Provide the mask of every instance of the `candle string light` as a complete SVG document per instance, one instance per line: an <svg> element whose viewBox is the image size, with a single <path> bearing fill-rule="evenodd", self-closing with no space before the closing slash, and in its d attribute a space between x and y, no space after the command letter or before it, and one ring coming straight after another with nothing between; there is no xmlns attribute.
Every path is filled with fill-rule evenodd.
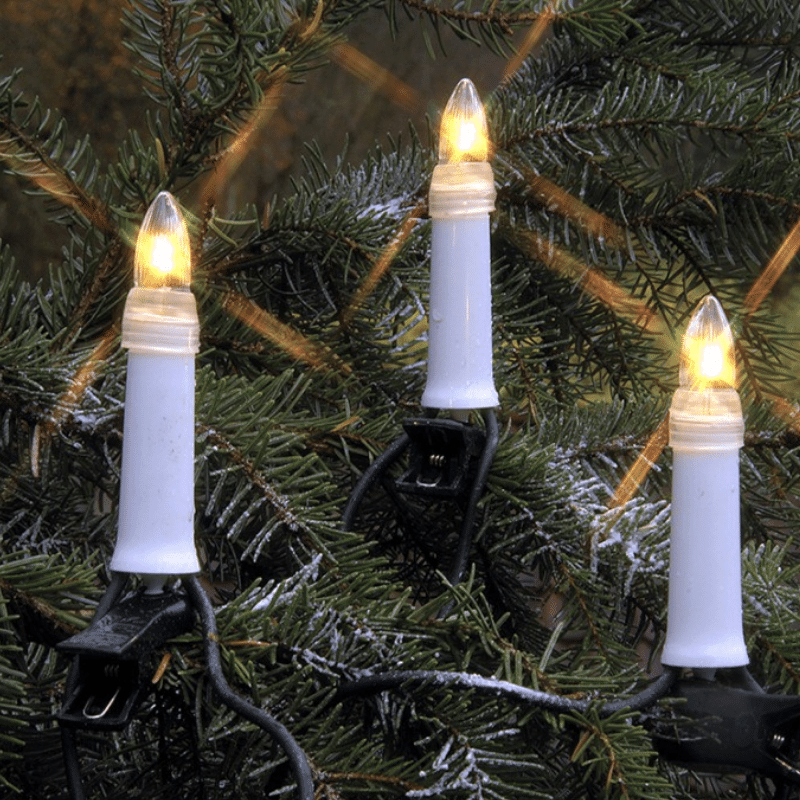
<svg viewBox="0 0 800 800"><path fill-rule="evenodd" d="M672 520L667 634L661 661L676 667L703 668L736 667L748 664L742 626L739 485L739 450L743 444L744 426L740 401L735 386L735 357L733 335L720 303L711 295L700 303L687 328L681 349L679 387L674 395L669 418L669 438L673 453Z"/></svg>
<svg viewBox="0 0 800 800"><path fill-rule="evenodd" d="M118 539L111 565L111 582L88 629L59 646L76 657L67 681L65 703L59 718L71 800L83 800L75 729L112 729L128 722L141 686L133 664L193 625L195 611L201 619L207 673L220 701L275 738L288 757L301 800L314 798L313 776L307 757L285 726L235 693L223 676L214 610L195 573L200 570L193 538L194 359L200 332L192 291L189 233L173 197L161 192L145 217L136 250L135 285L127 299L122 342L129 351ZM633 697L569 698L470 673L407 669L369 675L340 684L336 700L420 686L449 687L502 697L510 702L556 712L597 710L600 716L645 711L667 696L685 701L679 712L699 719L715 713L721 722L683 739L656 726L652 737L665 758L681 763L752 769L780 780L800 784L800 770L790 763L800 749L795 721L800 715L800 698L766 694L748 672L742 625L738 530L739 520L738 452L744 438L741 405L736 391L733 337L720 304L706 297L689 324L681 351L680 382L670 413L670 443L674 450L673 525L668 627L661 675ZM458 85L443 114L438 164L431 185L432 232L429 370L422 406L451 413L452 419L421 418L407 421L404 432L367 469L352 493L343 514L343 527L351 530L363 496L410 447L409 466L396 483L398 491L465 500L462 527L450 577L452 586L464 579L478 507L500 439L494 407L499 401L492 374L489 215L495 202L487 121L473 85L466 79ZM91 686L86 673L98 664L113 676L104 686ZM142 575L146 589L122 597L130 572ZM167 575L183 575L181 590L164 587ZM468 422L473 410L483 414L484 432ZM133 674L128 686L114 675ZM695 677L680 679L683 669L694 670ZM738 724L746 712L748 725Z"/></svg>
<svg viewBox="0 0 800 800"><path fill-rule="evenodd" d="M443 111L440 129L439 162L433 170L428 207L432 219L427 382L420 403L431 412L426 418L407 421L404 432L369 466L354 488L343 513L343 529L352 530L361 501L370 489L380 483L393 464L410 448L409 467L395 485L399 494L446 498L463 502L463 516L455 552L447 577L451 586L461 583L467 570L479 499L483 494L499 440L499 428L493 408L499 404L492 366L491 264L489 215L494 209L495 192L493 173L488 162L490 147L487 117L474 84L466 77L458 83ZM485 435L468 422L471 411L480 411L484 421ZM449 411L453 419L435 419L436 410Z"/></svg>
<svg viewBox="0 0 800 800"><path fill-rule="evenodd" d="M473 83L465 78L460 81L450 98L443 113L440 133L439 162L434 168L429 195L429 211L431 218L431 277L430 284L427 381L421 404L427 408L451 410L470 410L496 407L500 402L493 381L492 360L491 267L489 214L494 210L495 190L492 170L487 160L489 155L488 125L484 109Z"/></svg>
<svg viewBox="0 0 800 800"><path fill-rule="evenodd" d="M187 226L173 196L162 191L147 211L136 243L134 285L127 298L122 325L122 343L129 351L126 388L118 538L110 566L111 580L88 628L58 645L58 649L74 657L66 683L63 704L58 716L70 800L84 800L75 730L113 731L126 728L151 682L146 679L155 652L169 640L193 629L196 611L202 624L207 675L221 702L272 736L288 756L299 800L314 800L313 779L308 759L288 730L269 714L247 702L230 688L222 671L214 610L197 576L200 567L194 543L194 358L199 346L199 326L195 301L191 291L191 252ZM123 595L130 572L141 574L145 588ZM172 574L183 576L183 589L165 588L166 578Z"/></svg>
<svg viewBox="0 0 800 800"><path fill-rule="evenodd" d="M490 257L488 216L494 204L493 172L486 161L489 151L488 124L473 84L466 78L459 83L443 114L439 152L440 162L434 170L429 204L432 218L431 283L428 377L422 406L453 411L482 409L487 433L471 489L449 582L454 586L462 579L467 566L478 501L483 493L499 439L499 428L492 407L499 402L492 378ZM460 421L429 419L407 422L405 430L365 471L353 491L343 513L343 528L352 530L359 505L369 489L378 483L409 446L411 467L395 485L399 491L440 491L443 477L429 466L447 463L445 431L466 435L469 426ZM586 711L594 704L594 700L577 700L467 673L425 670L406 670L369 675L340 685L339 699L422 685L448 686L501 696L510 701L554 711ZM667 667L659 678L634 697L612 699L599 707L606 716L625 709L636 711L648 707L669 691L678 673ZM465 461L469 446L459 451L458 460ZM440 616L448 614L449 604Z"/></svg>
<svg viewBox="0 0 800 800"><path fill-rule="evenodd" d="M191 290L191 253L188 228L173 196L161 191L147 211L135 246L134 283L126 301L122 325L122 344L128 351L118 538L110 567L112 571L144 574L152 592L159 592L167 575L197 573L200 568L194 543L194 427L195 355L199 347L199 324L195 300Z"/></svg>
<svg viewBox="0 0 800 800"><path fill-rule="evenodd" d="M742 631L738 537L738 452L744 434L741 407L735 388L735 363L732 331L717 300L710 296L701 303L684 336L680 367L680 386L673 401L670 419L670 437L678 473L673 503L673 546L670 586L669 624L660 676L634 696L606 698L570 698L471 673L431 670L400 670L374 673L341 683L335 698L342 700L390 691L411 691L432 687L447 687L500 697L509 702L555 712L585 712L595 707L601 716L654 710L660 700L680 701L677 712L684 721L699 720L685 732L664 712L648 715L653 744L665 759L704 771L752 771L775 781L777 798L784 797L789 785L800 785L800 769L794 765L800 754L800 697L767 694L749 673ZM361 498L411 444L410 428L373 462L357 485L343 514L345 528L350 528ZM699 548L691 550L696 537L707 537ZM710 502L697 500L710 490ZM687 484L700 495L687 493Z"/></svg>

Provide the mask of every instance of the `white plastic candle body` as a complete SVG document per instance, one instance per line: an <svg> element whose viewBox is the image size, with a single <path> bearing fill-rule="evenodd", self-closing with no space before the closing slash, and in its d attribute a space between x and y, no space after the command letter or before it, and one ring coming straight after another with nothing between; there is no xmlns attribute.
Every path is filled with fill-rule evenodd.
<svg viewBox="0 0 800 800"><path fill-rule="evenodd" d="M488 162L488 132L485 113L472 83L465 78L459 83L449 101L443 115L440 143L440 163L434 168L429 197L429 210L432 221L431 267L428 345L428 376L421 403L424 407L457 411L488 408L500 404L493 380L490 230L489 215L494 208L495 193L493 173Z"/></svg>
<svg viewBox="0 0 800 800"><path fill-rule="evenodd" d="M194 417L196 333L192 335L192 316L197 320L194 297L188 292L172 289L133 289L128 299L122 344L129 347L126 387L118 539L111 565L111 570L148 574L188 574L198 572L199 566L194 543ZM142 311L149 306L141 297L165 294L159 309L165 313L160 320L157 313ZM138 317L137 334L132 336L129 328L134 314ZM182 315L186 321L182 327L176 319Z"/></svg>
<svg viewBox="0 0 800 800"><path fill-rule="evenodd" d="M663 663L677 667L700 668L744 666L748 662L742 627L739 482L739 444L733 443L718 449L677 446L671 433L673 452L672 505L672 525L670 546L669 601L667 636L662 657Z"/></svg>
<svg viewBox="0 0 800 800"><path fill-rule="evenodd" d="M675 393L670 411L670 445L673 450L672 516L671 524L668 622L662 662L670 666L690 668L716 668L744 666L749 663L743 633L741 578L739 451L743 444L744 426L739 395L730 385L734 380L733 341L721 308L714 298L707 298L687 331L682 361L713 372L713 377L691 381L682 375L682 386ZM698 334L697 341L692 341L691 331Z"/></svg>
<svg viewBox="0 0 800 800"><path fill-rule="evenodd" d="M195 355L199 346L199 324L195 299L189 288L188 233L172 196L162 192L146 215L137 245L136 284L127 297L122 324L122 345L129 350L126 386L118 536L110 567L114 571L139 573L146 577L197 573L200 568L194 542L194 441ZM158 591L160 581L153 579L147 583Z"/></svg>
<svg viewBox="0 0 800 800"><path fill-rule="evenodd" d="M458 164L436 165L431 188L430 211L432 219L431 270L429 309L428 375L421 405L441 409L478 409L496 406L499 402L493 379L490 231L489 218L495 195L492 171L487 162L466 162Z"/></svg>
<svg viewBox="0 0 800 800"><path fill-rule="evenodd" d="M118 547L115 551L111 569L125 572L171 574L195 573L199 568L194 543L194 356L130 353L126 386L122 472Z"/></svg>

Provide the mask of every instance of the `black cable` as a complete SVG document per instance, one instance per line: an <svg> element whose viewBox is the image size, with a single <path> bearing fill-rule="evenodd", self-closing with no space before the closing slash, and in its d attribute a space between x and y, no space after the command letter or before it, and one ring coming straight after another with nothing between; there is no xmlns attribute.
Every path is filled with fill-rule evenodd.
<svg viewBox="0 0 800 800"><path fill-rule="evenodd" d="M295 777L300 800L313 800L314 790L312 773L306 756L287 729L264 711L255 707L233 692L222 673L216 623L213 608L197 578L190 577L185 580L188 594L201 619L204 635L207 673L216 692L224 704L274 737L286 753ZM63 725L61 729L62 749L70 800L85 800L81 779L79 761L74 730ZM114 573L106 592L96 608L95 619L103 617L123 593L129 575L122 573ZM67 678L67 691L73 688L78 674L74 664Z"/></svg>
<svg viewBox="0 0 800 800"><path fill-rule="evenodd" d="M363 498L373 485L404 451L410 443L410 437L404 432L381 453L364 472L352 491L342 515L342 528L346 531L352 530L353 522L359 506Z"/></svg>
<svg viewBox="0 0 800 800"><path fill-rule="evenodd" d="M760 694L764 694L765 690L752 675L746 666L735 668L729 671L738 681L738 687L753 692Z"/></svg>
<svg viewBox="0 0 800 800"><path fill-rule="evenodd" d="M607 703L600 709L602 715L609 716L626 709L633 711L645 710L667 694L679 676L680 670L673 667L663 666L664 671L659 677L640 692L630 697L622 697Z"/></svg>
<svg viewBox="0 0 800 800"><path fill-rule="evenodd" d="M313 800L314 794L313 775L306 755L286 728L263 710L254 706L233 691L228 684L222 671L216 621L213 608L198 578L193 576L185 579L185 583L189 597L200 616L203 630L207 673L218 696L225 705L275 738L287 756L296 781L297 793L300 800Z"/></svg>
<svg viewBox="0 0 800 800"><path fill-rule="evenodd" d="M127 585L129 577L129 573L119 572L111 572L109 584L103 596L97 606L92 621L99 619L106 615L122 594Z"/></svg>
<svg viewBox="0 0 800 800"><path fill-rule="evenodd" d="M550 711L560 712L575 711L584 712L596 704L596 700L578 700L527 688L510 682L467 673L427 670L408 670L371 675L344 683L339 688L337 699L358 695L367 695L401 688L407 684L416 683L470 690L483 694L488 694L531 705ZM599 707L600 715L609 716L623 710L640 711L652 705L667 693L677 678L678 671L666 666L665 671L652 683L638 694L613 700Z"/></svg>
<svg viewBox="0 0 800 800"><path fill-rule="evenodd" d="M75 737L75 731L62 725L60 727L62 751L62 756L66 773L66 781L70 800L85 800L80 771L80 766Z"/></svg>
<svg viewBox="0 0 800 800"><path fill-rule="evenodd" d="M75 732L72 728L60 724L62 755L66 773L66 779L70 800L85 800L85 795L82 784ZM98 603L92 622L105 616L122 594L127 584L129 577L128 573L112 572L108 587ZM77 662L73 662L68 672L65 688L65 696L73 694L78 676Z"/></svg>
<svg viewBox="0 0 800 800"><path fill-rule="evenodd" d="M496 415L493 410L488 409L483 412L486 428L486 439L470 492L462 523L460 536L455 557L450 569L448 580L452 586L458 585L463 579L466 572L472 545L478 503L485 489L491 467L493 463L499 442L499 428Z"/></svg>
<svg viewBox="0 0 800 800"><path fill-rule="evenodd" d="M448 580L452 587L462 582L468 566L474 532L478 503L485 489L489 474L499 443L499 427L496 414L490 408L483 412L486 428L486 440L471 487L464 513L455 556L449 571ZM358 508L365 495L407 448L410 442L408 434L404 432L379 456L373 462L358 481L351 494L342 515L342 525L344 530L351 530Z"/></svg>

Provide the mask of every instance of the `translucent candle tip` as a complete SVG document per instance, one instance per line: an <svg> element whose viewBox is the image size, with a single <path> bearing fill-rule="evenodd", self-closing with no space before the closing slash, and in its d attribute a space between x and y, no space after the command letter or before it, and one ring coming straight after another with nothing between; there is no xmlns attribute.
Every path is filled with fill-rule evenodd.
<svg viewBox="0 0 800 800"><path fill-rule="evenodd" d="M736 379L734 341L730 325L718 300L710 294L701 301L691 319L684 336L681 353L679 382L681 387L699 391L710 389L735 388Z"/></svg>
<svg viewBox="0 0 800 800"><path fill-rule="evenodd" d="M440 163L457 163L465 161L488 161L489 147L488 126L485 111L472 80L465 78L458 83L445 108L442 119L440 135L439 156Z"/></svg>
<svg viewBox="0 0 800 800"><path fill-rule="evenodd" d="M134 282L137 287L148 288L162 288L171 287L188 288L191 282L191 251L187 225L174 197L168 192L162 191L151 204L145 216L137 239L134 268Z"/></svg>

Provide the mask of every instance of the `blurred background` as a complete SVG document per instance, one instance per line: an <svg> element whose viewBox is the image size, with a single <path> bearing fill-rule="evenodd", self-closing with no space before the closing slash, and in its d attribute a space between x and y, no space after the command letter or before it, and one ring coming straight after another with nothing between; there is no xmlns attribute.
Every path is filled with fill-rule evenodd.
<svg viewBox="0 0 800 800"><path fill-rule="evenodd" d="M305 83L285 86L277 109L259 135L256 144L228 188L218 212L223 215L252 202L260 211L271 198L291 191L291 179L301 174L306 142L316 141L330 166L345 152L348 162L359 163L376 142L386 146L389 136L408 138L409 120L428 146L428 118L434 123L459 78L469 76L484 95L494 89L502 77L505 59L443 30L440 43L431 32L428 48L418 30L419 22L399 15L394 38L383 11L370 11L351 29L348 44L331 54L331 61L307 76ZM21 69L16 85L32 102L37 95L43 105L65 116L73 140L88 135L100 161L112 161L129 128L148 138L146 115L149 105L135 72L136 59L124 46L125 29L121 19L128 4L125 0L4 0L0 5L0 71L3 77ZM4 173L0 179L0 238L13 249L18 265L31 280L46 276L49 263L58 266L66 236L58 240L58 227L45 225L46 213L42 200L21 195L19 179Z"/></svg>

